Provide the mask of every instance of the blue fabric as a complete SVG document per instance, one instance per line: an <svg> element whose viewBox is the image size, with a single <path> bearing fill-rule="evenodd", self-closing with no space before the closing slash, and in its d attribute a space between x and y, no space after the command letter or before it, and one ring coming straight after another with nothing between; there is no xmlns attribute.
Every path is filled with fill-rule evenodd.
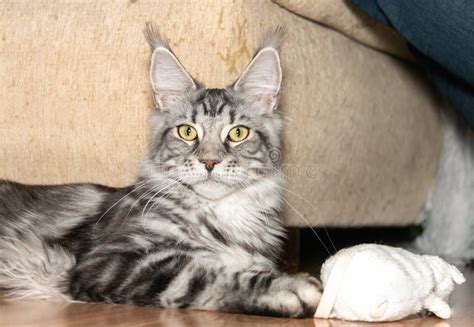
<svg viewBox="0 0 474 327"><path fill-rule="evenodd" d="M371 16L401 33L408 42L413 53L440 91L454 107L458 111L466 118L470 126L474 128L474 0L352 0L355 4Z"/></svg>

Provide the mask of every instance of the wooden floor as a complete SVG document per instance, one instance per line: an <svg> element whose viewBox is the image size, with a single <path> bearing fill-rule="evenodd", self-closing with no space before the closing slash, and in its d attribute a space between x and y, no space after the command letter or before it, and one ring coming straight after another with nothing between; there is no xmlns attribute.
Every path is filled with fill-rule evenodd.
<svg viewBox="0 0 474 327"><path fill-rule="evenodd" d="M465 270L467 282L456 290L452 297L453 317L449 320L444 321L433 317L424 318L414 317L400 322L380 324L356 323L333 320L295 319L284 319L200 311L147 308L124 305L78 304L71 304L42 301L14 301L0 300L0 326L46 326L50 327L63 326L163 326L224 326L228 327L239 326L283 326L287 327L302 326L326 327L333 326L374 326L395 327L408 326L465 327L474 326L474 270Z"/></svg>

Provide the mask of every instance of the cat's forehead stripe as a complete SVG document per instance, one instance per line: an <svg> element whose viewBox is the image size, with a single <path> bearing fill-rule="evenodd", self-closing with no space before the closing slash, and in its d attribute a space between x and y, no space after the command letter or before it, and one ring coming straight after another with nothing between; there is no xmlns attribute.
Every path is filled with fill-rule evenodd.
<svg viewBox="0 0 474 327"><path fill-rule="evenodd" d="M235 119L235 110L231 108L234 104L228 91L224 89L206 89L201 93L195 101L191 115L191 119L193 123L196 123L196 119L199 114L202 114L206 116L213 117L219 116L225 113L229 113L231 124Z"/></svg>

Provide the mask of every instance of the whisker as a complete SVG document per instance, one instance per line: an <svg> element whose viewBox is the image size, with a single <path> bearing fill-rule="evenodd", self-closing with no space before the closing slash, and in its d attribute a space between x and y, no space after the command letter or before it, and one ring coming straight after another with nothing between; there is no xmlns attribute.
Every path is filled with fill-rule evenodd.
<svg viewBox="0 0 474 327"><path fill-rule="evenodd" d="M155 193L147 202L144 207L142 211L141 217L140 219L145 230L146 230L145 226L144 222L145 223L146 216L145 215L147 207L152 200L157 197L158 194L163 191L178 183L176 180L173 180L167 184L159 190L155 192Z"/></svg>
<svg viewBox="0 0 474 327"><path fill-rule="evenodd" d="M312 203L307 200L301 196L296 193L291 191L287 188L283 187L280 186L280 188L289 193L299 198L305 202L310 205L310 207L316 211L317 210ZM323 230L324 230L327 237L334 251L334 253L337 252L337 249L334 244L325 226L322 226ZM288 199L287 201L289 201Z"/></svg>
<svg viewBox="0 0 474 327"><path fill-rule="evenodd" d="M317 208L309 201L303 197L296 193L291 191L287 188L285 187L279 186L282 190L291 194L297 197L307 203L310 207L316 211L317 211ZM334 244L332 240L326 227L322 226L323 229L335 253L337 252L337 249ZM290 180L294 180L288 176L282 171L278 171L278 170L274 168L276 173L281 173L284 177L285 179ZM314 231L314 230L311 225L307 222L306 222L309 227ZM315 235L320 239L319 235Z"/></svg>
<svg viewBox="0 0 474 327"><path fill-rule="evenodd" d="M261 213L263 214L265 221L265 226L268 227L269 225L269 219L267 215L265 210L259 201L258 201L256 197L252 197L252 196L247 188L251 185L244 180L241 180L243 181L239 182L237 186L238 186L239 190L243 191L254 200L259 208ZM240 187L240 185L244 186L245 187ZM247 210L246 207L245 210Z"/></svg>
<svg viewBox="0 0 474 327"><path fill-rule="evenodd" d="M146 227L146 220L148 216L148 215L156 204L159 202L155 200L153 204L151 206L148 211L143 218L142 222L141 223L143 228L147 233L148 231ZM159 199L167 199L174 192L166 192L165 190L164 196L161 196L157 198ZM181 181L177 180L174 181L178 182L168 186L168 189L170 189L175 186L176 186L177 183L180 185L184 185L183 184ZM163 191L160 192L163 193Z"/></svg>
<svg viewBox="0 0 474 327"><path fill-rule="evenodd" d="M135 206L143 197L152 192L158 188L163 186L164 185L160 184L156 186L155 186L141 194L136 201L133 202L128 211L126 216L122 219L122 222L119 231L122 230L123 227L125 223L130 215L131 212ZM169 173L164 173L169 176L173 176L173 175ZM158 167L163 166L160 164L158 164ZM154 181L148 181L150 183Z"/></svg>
<svg viewBox="0 0 474 327"><path fill-rule="evenodd" d="M122 229L131 212L137 203L144 197L148 194L149 194L158 188L162 186L160 185L153 187L145 192L139 196L137 200L133 202L133 203L130 207L125 218L122 219L120 230Z"/></svg>
<svg viewBox="0 0 474 327"><path fill-rule="evenodd" d="M153 208L157 203L156 199L167 199L171 196L172 192L167 192L166 189L170 189L174 186L176 186L176 184L183 185L183 183L178 180L172 180L175 182L170 184L167 187L157 192L164 194L164 196L160 196L156 198L155 199L154 203L151 205L147 213L145 213L145 217L150 213Z"/></svg>
<svg viewBox="0 0 474 327"><path fill-rule="evenodd" d="M143 187L147 184L151 182L149 181L143 181L145 182L138 183L139 186L135 187L129 192L122 197L117 201L102 214L99 218L94 225L93 229L94 233L95 234L97 227L102 218L116 206L128 196L132 193L139 189Z"/></svg>
<svg viewBox="0 0 474 327"><path fill-rule="evenodd" d="M283 197L282 196L282 200L287 203L288 206L293 209L296 214L306 223L313 233L318 239L328 254L331 256L332 254L328 249L325 244L321 238L315 230L310 224L298 210L288 201Z"/></svg>

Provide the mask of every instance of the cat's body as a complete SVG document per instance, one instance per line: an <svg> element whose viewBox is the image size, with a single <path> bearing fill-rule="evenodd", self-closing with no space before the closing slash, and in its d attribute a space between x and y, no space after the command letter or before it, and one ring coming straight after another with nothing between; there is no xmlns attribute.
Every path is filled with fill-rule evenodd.
<svg viewBox="0 0 474 327"><path fill-rule="evenodd" d="M320 298L320 286L317 280L305 274L291 276L278 271L275 265L284 231L280 215L280 203L283 190L283 182L279 161L268 155L270 151L279 151L282 123L277 108L281 77L277 47L272 39L261 49L236 83L225 89L205 89L191 78L167 47L149 34L153 50L151 77L157 108L151 119L152 137L149 151L141 166L137 182L129 188L115 189L95 185L29 186L8 182L0 183L0 287L12 297L65 298L76 300L201 309L300 317L313 314Z"/></svg>
<svg viewBox="0 0 474 327"><path fill-rule="evenodd" d="M271 277L276 277L277 271L274 263L279 250L282 227L276 210L279 199L273 192L274 186L263 183L232 194L219 201L211 201L200 198L185 186L179 186L157 193L169 181L163 180L121 189L111 189L93 185L41 186L29 186L13 183L1 183L0 196L9 208L2 208L1 242L26 243L14 249L1 250L4 267L21 257L37 256L32 248L40 246L41 252L54 256L66 254L70 256L60 260L60 267L54 267L54 257L40 260L49 263L48 272L70 270L68 275L61 274L54 277L68 280L55 280L51 290L40 295L32 282L12 284L0 278L1 286L16 285L11 291L14 296L57 297L60 292L75 300L158 305L169 307L190 307L241 312L272 313L269 307L250 308L253 301L245 301L269 287ZM27 264L30 268L39 268L34 261ZM22 280L25 275L17 271L17 279ZM247 302L249 309L242 308Z"/></svg>

